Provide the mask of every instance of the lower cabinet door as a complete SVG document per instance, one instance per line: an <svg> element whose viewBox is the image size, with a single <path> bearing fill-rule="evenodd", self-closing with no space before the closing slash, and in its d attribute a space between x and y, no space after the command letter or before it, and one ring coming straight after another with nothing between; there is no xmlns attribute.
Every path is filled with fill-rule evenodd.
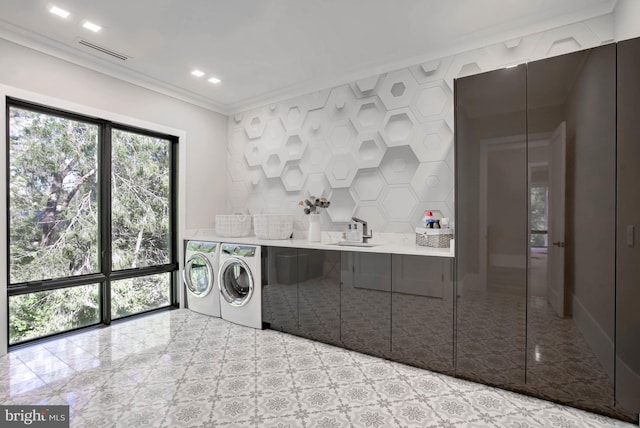
<svg viewBox="0 0 640 428"><path fill-rule="evenodd" d="M445 373L454 373L454 290L452 278L452 260L447 258L406 255L392 255L392 322L391 329L392 359L415 366Z"/></svg>
<svg viewBox="0 0 640 428"><path fill-rule="evenodd" d="M262 287L263 311L263 322L266 328L277 330L298 335L298 249L292 248L266 247L266 255L263 259L263 282Z"/></svg>
<svg viewBox="0 0 640 428"><path fill-rule="evenodd" d="M298 255L298 270L299 274L298 291L299 335L322 342L336 345L340 344L340 251L333 251L300 249Z"/></svg>
<svg viewBox="0 0 640 428"><path fill-rule="evenodd" d="M378 356L387 357L391 356L391 254L386 254L351 252L344 251L341 255L342 260L341 267L341 341L345 347L362 352Z"/></svg>

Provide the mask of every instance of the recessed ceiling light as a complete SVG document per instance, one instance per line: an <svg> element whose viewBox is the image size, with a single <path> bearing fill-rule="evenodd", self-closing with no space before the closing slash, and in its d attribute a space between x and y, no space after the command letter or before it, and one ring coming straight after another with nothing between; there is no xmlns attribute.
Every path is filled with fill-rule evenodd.
<svg viewBox="0 0 640 428"><path fill-rule="evenodd" d="M212 77L207 80L211 83L216 84L217 84L221 82L221 80L215 77Z"/></svg>
<svg viewBox="0 0 640 428"><path fill-rule="evenodd" d="M50 10L49 8L50 13L51 13L58 16L63 18L67 18L70 14L70 12L55 6L51 6Z"/></svg>
<svg viewBox="0 0 640 428"><path fill-rule="evenodd" d="M199 70L195 69L190 73L196 77L200 77L204 76L205 73Z"/></svg>
<svg viewBox="0 0 640 428"><path fill-rule="evenodd" d="M83 25L83 27L91 31L96 32L100 31L102 28L102 27L89 21L85 21Z"/></svg>

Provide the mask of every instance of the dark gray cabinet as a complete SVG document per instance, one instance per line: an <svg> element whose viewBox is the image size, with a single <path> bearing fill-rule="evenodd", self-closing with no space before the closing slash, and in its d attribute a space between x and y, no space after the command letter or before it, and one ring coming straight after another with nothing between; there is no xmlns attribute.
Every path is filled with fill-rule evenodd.
<svg viewBox="0 0 640 428"><path fill-rule="evenodd" d="M515 67L455 80L456 124L455 154L456 158L456 273L457 289L456 374L462 377L508 388L521 388L525 383L527 261L527 120L526 65Z"/></svg>
<svg viewBox="0 0 640 428"><path fill-rule="evenodd" d="M636 413L640 412L640 243L640 201L638 189L640 176L640 38L618 43L617 60L617 198L616 305L616 401L623 407Z"/></svg>
<svg viewBox="0 0 640 428"><path fill-rule="evenodd" d="M638 321L637 300L638 258L626 241L628 226L638 225L637 188L640 156L638 124L638 53L628 43L618 45L618 65L616 78L616 45L608 45L456 80L456 282L457 286L456 375L517 390L559 402L633 421L636 408L614 405L614 382L619 404L631 402L621 399L622 383L638 377L639 367L627 371L621 360L624 343L629 344L626 360L632 366L640 360L638 352ZM616 86L618 118L616 131ZM626 341L620 336L627 327Z"/></svg>
<svg viewBox="0 0 640 428"><path fill-rule="evenodd" d="M396 361L427 369L445 373L453 373L454 337L454 290L452 278L453 263L452 259L409 255L401 255L393 254L392 258L391 347L391 358Z"/></svg>
<svg viewBox="0 0 640 428"><path fill-rule="evenodd" d="M263 279L262 284L263 322L268 328L293 334L298 334L298 281L299 271L298 250L294 248L266 247L263 250Z"/></svg>
<svg viewBox="0 0 640 428"><path fill-rule="evenodd" d="M299 335L325 343L340 345L340 252L328 250L315 250L299 249L298 254L299 277L298 282L298 293Z"/></svg>
<svg viewBox="0 0 640 428"><path fill-rule="evenodd" d="M341 255L340 330L342 344L347 348L382 357L389 357L391 353L391 254L366 253L343 251Z"/></svg>

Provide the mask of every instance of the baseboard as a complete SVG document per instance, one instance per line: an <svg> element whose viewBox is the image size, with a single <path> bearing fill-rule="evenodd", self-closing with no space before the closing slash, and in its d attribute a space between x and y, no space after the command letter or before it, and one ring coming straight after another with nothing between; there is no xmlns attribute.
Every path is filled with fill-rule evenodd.
<svg viewBox="0 0 640 428"><path fill-rule="evenodd" d="M637 414L640 410L640 374L634 371L622 360L616 356L616 402L626 409Z"/></svg>
<svg viewBox="0 0 640 428"><path fill-rule="evenodd" d="M614 360L615 350L613 340L607 334L575 295L573 295L573 318L578 328L596 357L599 361L610 379L614 380Z"/></svg>

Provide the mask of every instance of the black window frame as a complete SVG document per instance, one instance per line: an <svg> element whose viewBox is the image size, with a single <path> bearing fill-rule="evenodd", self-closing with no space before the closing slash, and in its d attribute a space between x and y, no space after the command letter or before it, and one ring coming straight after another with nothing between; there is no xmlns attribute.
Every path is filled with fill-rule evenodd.
<svg viewBox="0 0 640 428"><path fill-rule="evenodd" d="M10 207L10 108L17 108L99 126L99 134L97 146L98 168L97 175L99 198L98 196L99 272L71 277L47 279L10 284L10 247L7 246L6 262L7 274L6 280L7 286L7 340L9 344L10 324L9 298L13 296L100 283L100 319L98 323L53 333L10 344L10 348L78 330L112 324L111 305L111 282L114 281L166 273L170 273L169 305L151 309L117 318L117 321L150 313L178 307L179 266L178 237L178 149L179 137L122 123L35 103L25 100L7 96L5 116L6 143L6 203L7 217L6 222L7 240L10 235L11 222L9 213ZM169 225L169 248L170 262L165 264L132 268L113 271L111 260L112 251L111 202L112 130L118 130L169 141L170 190Z"/></svg>

